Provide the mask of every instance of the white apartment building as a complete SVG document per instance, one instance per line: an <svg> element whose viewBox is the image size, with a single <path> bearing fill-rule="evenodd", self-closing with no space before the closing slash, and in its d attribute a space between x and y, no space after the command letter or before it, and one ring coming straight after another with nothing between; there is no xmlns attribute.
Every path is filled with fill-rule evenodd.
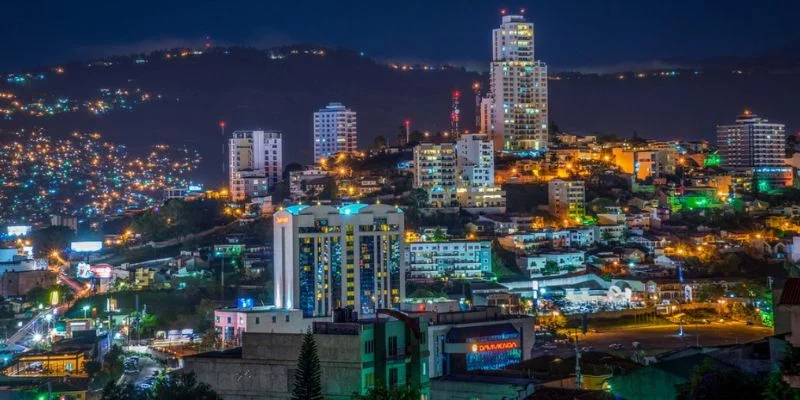
<svg viewBox="0 0 800 400"><path fill-rule="evenodd" d="M413 188L424 189L428 194L430 207L450 207L455 200L457 177L456 146L451 143L434 144L430 143L424 143L414 147L413 158L414 163L413 172L414 177Z"/></svg>
<svg viewBox="0 0 800 400"><path fill-rule="evenodd" d="M349 204L338 207L296 205L277 211L274 215L274 282L275 304L277 308L301 309L304 317L330 316L335 308L351 307L361 315L373 315L377 308L391 308L405 298L404 225L404 216L401 209L387 205Z"/></svg>
<svg viewBox="0 0 800 400"><path fill-rule="evenodd" d="M746 110L742 115L737 118L734 124L717 126L717 143L722 167L729 170L753 172L759 182L759 190L765 189L760 182L767 182L781 186L791 182L791 167L785 165L785 124L772 123Z"/></svg>
<svg viewBox="0 0 800 400"><path fill-rule="evenodd" d="M336 153L345 152L355 152L357 148L357 113L346 107L342 103L332 102L325 107L314 113L313 119L314 129L314 161L317 162Z"/></svg>
<svg viewBox="0 0 800 400"><path fill-rule="evenodd" d="M492 61L490 65L490 88L489 97L481 103L481 121L490 125L481 127L481 132L488 133L493 138L495 148L505 151L518 152L540 152L548 150L548 111L547 66L542 62L536 61L534 51L534 26L521 15L505 15L499 28L493 30L492 39Z"/></svg>
<svg viewBox="0 0 800 400"><path fill-rule="evenodd" d="M282 136L280 132L258 130L240 131L234 131L229 141L229 190L233 201L240 201L247 198L262 197L267 196L267 190L275 185L282 179Z"/></svg>
<svg viewBox="0 0 800 400"><path fill-rule="evenodd" d="M464 241L424 242L420 241L406 244L407 280L429 280L441 278L447 276L455 278L481 278L484 273L491 272L491 241Z"/></svg>
<svg viewBox="0 0 800 400"><path fill-rule="evenodd" d="M572 272L581 268L585 267L585 253L582 251L571 251L569 252L554 252L524 257L520 257L520 267L523 271L527 271L531 277L538 277L546 275L550 275L554 276ZM546 273L545 269L548 262L555 263L558 267L558 272Z"/></svg>
<svg viewBox="0 0 800 400"><path fill-rule="evenodd" d="M548 184L548 208L550 214L561 219L575 220L579 220L583 218L585 214L585 186L583 181L569 181L558 179L553 179Z"/></svg>
<svg viewBox="0 0 800 400"><path fill-rule="evenodd" d="M494 150L493 143L485 134L463 134L459 139L456 144L458 170L460 181L459 186L468 186L481 187L494 186Z"/></svg>

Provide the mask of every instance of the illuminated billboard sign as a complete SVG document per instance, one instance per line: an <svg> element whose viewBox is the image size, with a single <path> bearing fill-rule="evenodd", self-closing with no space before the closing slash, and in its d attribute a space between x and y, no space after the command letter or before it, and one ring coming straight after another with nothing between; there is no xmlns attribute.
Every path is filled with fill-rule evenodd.
<svg viewBox="0 0 800 400"><path fill-rule="evenodd" d="M102 249L103 241L81 241L79 242L71 242L71 250L74 252L94 252L98 251Z"/></svg>
<svg viewBox="0 0 800 400"><path fill-rule="evenodd" d="M503 340L501 341L496 341L480 343L473 343L471 346L471 351L475 353L479 352L502 351L507 350L516 349L520 346L516 340Z"/></svg>
<svg viewBox="0 0 800 400"><path fill-rule="evenodd" d="M31 226L8 226L7 228L7 232L8 236L25 236L31 233Z"/></svg>

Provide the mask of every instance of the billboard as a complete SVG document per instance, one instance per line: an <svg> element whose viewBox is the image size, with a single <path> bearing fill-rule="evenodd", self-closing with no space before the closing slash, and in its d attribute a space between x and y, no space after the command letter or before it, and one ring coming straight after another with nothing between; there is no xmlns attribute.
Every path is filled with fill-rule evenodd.
<svg viewBox="0 0 800 400"><path fill-rule="evenodd" d="M98 251L102 249L103 241L80 241L78 242L71 242L71 250L74 252L94 252Z"/></svg>
<svg viewBox="0 0 800 400"><path fill-rule="evenodd" d="M7 232L8 236L27 236L31 231L31 226L25 226L19 225L21 226L8 226L7 228Z"/></svg>

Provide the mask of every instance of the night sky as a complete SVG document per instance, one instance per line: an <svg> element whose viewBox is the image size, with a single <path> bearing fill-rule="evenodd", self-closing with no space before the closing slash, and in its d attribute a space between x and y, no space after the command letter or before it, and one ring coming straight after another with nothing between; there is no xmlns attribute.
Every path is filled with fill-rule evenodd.
<svg viewBox="0 0 800 400"><path fill-rule="evenodd" d="M0 8L0 72L73 60L171 47L201 44L207 34L215 44L263 47L283 44L302 43L349 47L381 60L440 62L461 64L473 69L484 69L489 58L491 29L499 24L499 8L515 10L525 6L529 19L536 24L537 56L556 69L596 69L648 65L659 60L689 60L728 55L747 55L779 47L799 38L800 1L682 0L658 1L556 1L498 2L486 0L416 1L276 1L64 1L5 1Z"/></svg>

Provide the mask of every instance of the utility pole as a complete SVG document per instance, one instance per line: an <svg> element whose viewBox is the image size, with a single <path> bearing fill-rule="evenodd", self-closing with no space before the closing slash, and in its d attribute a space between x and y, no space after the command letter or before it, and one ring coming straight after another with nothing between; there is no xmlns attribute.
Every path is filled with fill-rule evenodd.
<svg viewBox="0 0 800 400"><path fill-rule="evenodd" d="M220 282L220 287L221 291L220 293L221 301L224 302L224 277L225 257L225 253L223 252L219 252L216 254L221 256L221 261Z"/></svg>
<svg viewBox="0 0 800 400"><path fill-rule="evenodd" d="M580 364L580 360L581 354L578 341L579 341L577 333L577 328L575 331L575 344L576 364L575 368L576 380L576 389L581 391L583 381Z"/></svg>

